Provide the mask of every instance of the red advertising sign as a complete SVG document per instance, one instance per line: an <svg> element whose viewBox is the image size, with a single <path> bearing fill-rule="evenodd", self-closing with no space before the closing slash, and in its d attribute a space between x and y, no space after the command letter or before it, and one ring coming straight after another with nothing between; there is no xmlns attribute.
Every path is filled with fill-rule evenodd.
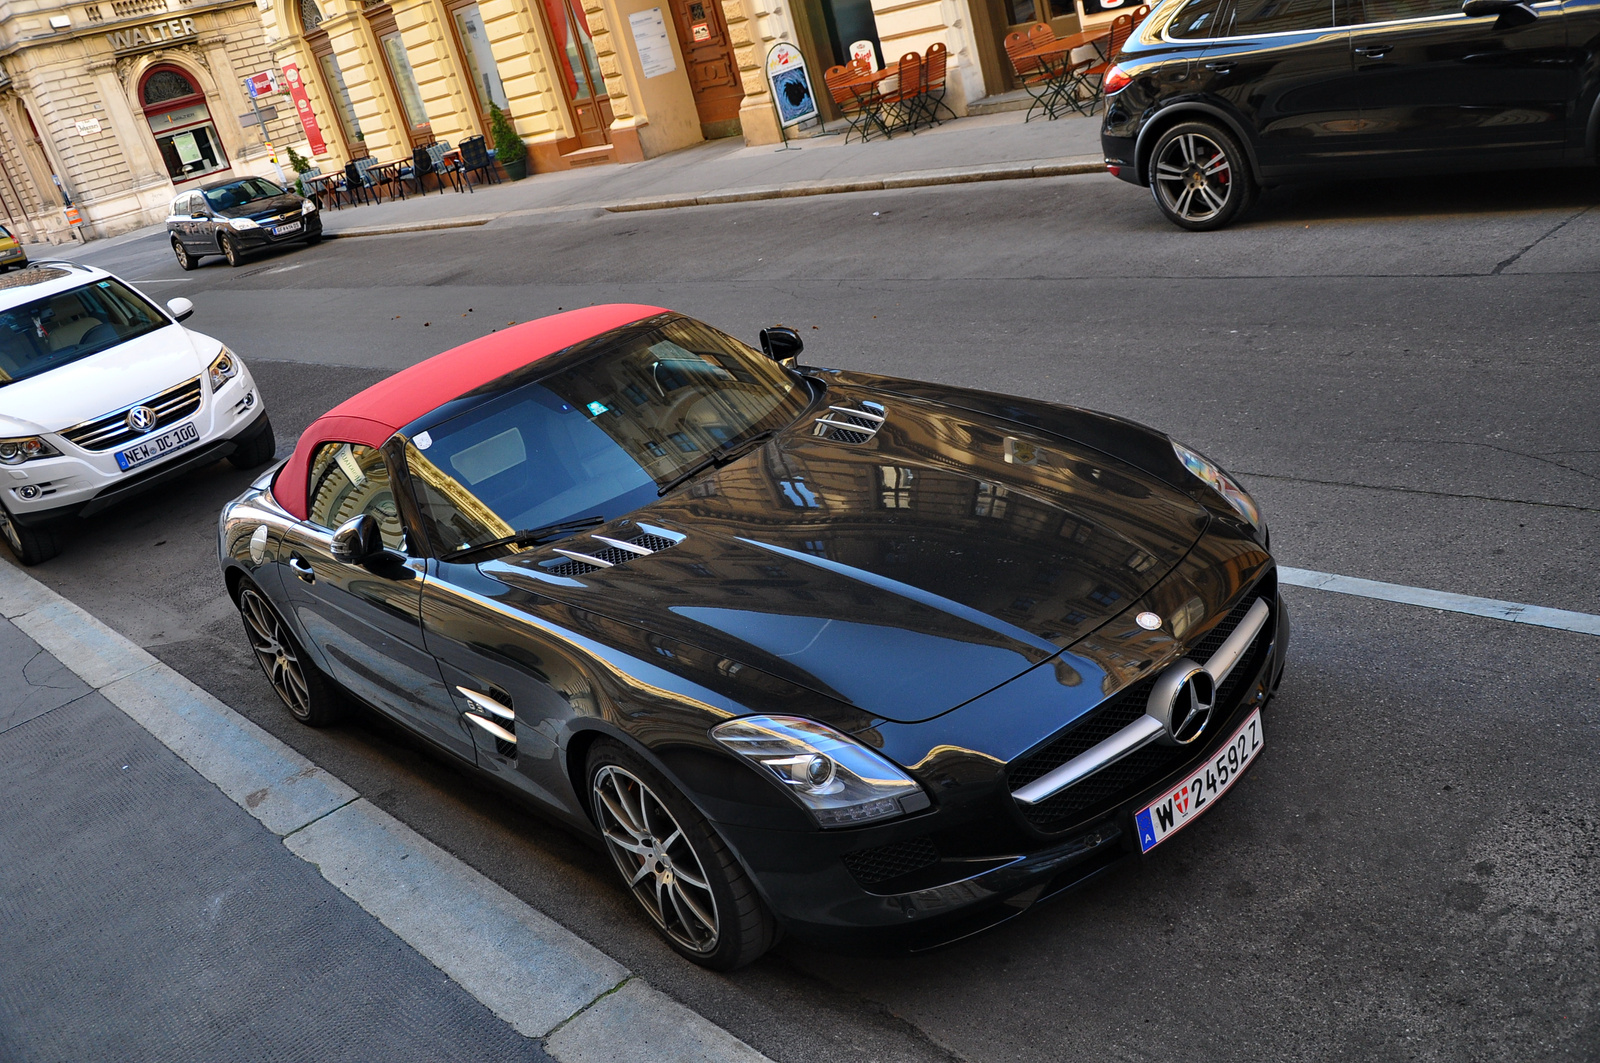
<svg viewBox="0 0 1600 1063"><path fill-rule="evenodd" d="M319 156L327 153L327 147L322 135L299 72L297 64L285 63L282 68L285 80L299 118L307 137L313 155Z"/></svg>
<svg viewBox="0 0 1600 1063"><path fill-rule="evenodd" d="M246 88L252 99L279 92L279 87L273 71L268 70L253 74L246 79Z"/></svg>

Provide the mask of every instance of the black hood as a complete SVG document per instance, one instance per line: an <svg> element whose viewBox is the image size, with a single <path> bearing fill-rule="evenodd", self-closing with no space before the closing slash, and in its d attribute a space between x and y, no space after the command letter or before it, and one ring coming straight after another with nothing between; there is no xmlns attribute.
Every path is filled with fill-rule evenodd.
<svg viewBox="0 0 1600 1063"><path fill-rule="evenodd" d="M258 221L287 214L297 214L301 211L302 197L292 193L286 192L280 195L251 201L229 209L216 212L221 216L235 218L248 218Z"/></svg>
<svg viewBox="0 0 1600 1063"><path fill-rule="evenodd" d="M834 386L826 402L848 408L867 400L880 405L885 421L875 435L815 434L817 409L761 449L592 534L620 540L652 533L650 556L627 555L614 568L592 568L540 547L480 566L491 577L692 645L888 719L909 722L940 714L1005 682L1088 634L1136 600L1178 564L1207 526L1207 512L1183 493L1096 450L997 419L916 398ZM606 549L586 533L552 544L582 554Z"/></svg>

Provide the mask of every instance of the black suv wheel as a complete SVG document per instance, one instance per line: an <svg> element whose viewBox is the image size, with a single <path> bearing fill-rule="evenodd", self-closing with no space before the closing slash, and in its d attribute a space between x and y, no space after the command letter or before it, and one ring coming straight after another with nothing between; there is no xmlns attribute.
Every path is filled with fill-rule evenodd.
<svg viewBox="0 0 1600 1063"><path fill-rule="evenodd" d="M1161 212L1176 225L1196 232L1219 229L1243 215L1254 202L1256 189L1243 148L1230 133L1208 122L1181 122L1161 134L1152 153L1149 170L1150 190Z"/></svg>

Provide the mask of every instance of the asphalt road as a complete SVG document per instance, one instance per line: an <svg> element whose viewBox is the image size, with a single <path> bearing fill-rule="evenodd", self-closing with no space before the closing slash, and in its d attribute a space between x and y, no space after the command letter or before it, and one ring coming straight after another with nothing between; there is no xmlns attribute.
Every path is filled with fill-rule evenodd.
<svg viewBox="0 0 1600 1063"><path fill-rule="evenodd" d="M278 430L281 454L312 416L393 369L512 322L598 301L643 301L685 310L747 338L776 320L801 328L811 361L1020 393L1112 411L1167 429L1237 472L1257 494L1284 565L1600 613L1600 335L1600 182L1592 174L1528 173L1447 186L1444 180L1274 191L1247 225L1209 236L1171 230L1140 191L1101 175L620 215L545 215L442 233L344 240L182 275L159 239L139 239L83 253L164 297L193 298L193 327L225 339L252 365ZM319 733L293 725L255 668L216 575L214 515L251 477L219 463L161 497L133 501L79 527L62 557L33 572L473 866L777 1060L1600 1059L1600 960L1593 892L1600 866L1600 639L1293 588L1290 677L1266 716L1267 756L1213 812L1136 865L975 940L914 958L839 957L792 942L734 976L709 975L677 960L630 909L604 857L433 760L375 718Z"/></svg>

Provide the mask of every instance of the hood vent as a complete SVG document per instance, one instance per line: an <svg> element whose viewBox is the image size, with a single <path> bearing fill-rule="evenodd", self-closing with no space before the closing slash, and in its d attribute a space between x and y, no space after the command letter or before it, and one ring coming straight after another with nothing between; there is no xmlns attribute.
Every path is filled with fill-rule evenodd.
<svg viewBox="0 0 1600 1063"><path fill-rule="evenodd" d="M885 407L875 402L861 401L857 407L829 406L827 413L815 420L814 435L833 441L856 445L865 443L874 436L886 421Z"/></svg>
<svg viewBox="0 0 1600 1063"><path fill-rule="evenodd" d="M638 558L659 552L677 544L685 538L683 534L656 527L640 524L638 534L626 540L597 535L569 539L575 546L553 548L553 552L562 556L541 562L538 568L551 575L569 577L585 575L600 570L618 567Z"/></svg>

